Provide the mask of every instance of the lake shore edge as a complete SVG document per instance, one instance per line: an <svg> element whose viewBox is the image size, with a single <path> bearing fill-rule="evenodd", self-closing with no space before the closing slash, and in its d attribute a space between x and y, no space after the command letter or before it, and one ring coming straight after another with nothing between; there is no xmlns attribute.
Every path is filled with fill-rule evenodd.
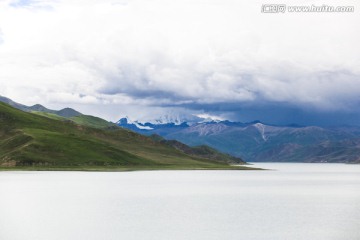
<svg viewBox="0 0 360 240"><path fill-rule="evenodd" d="M30 166L8 167L0 167L0 172L15 171L73 171L96 172L118 172L141 171L152 171L175 170L230 170L245 171L264 170L268 170L266 169L246 166L230 165L231 166L211 167L195 167L173 166L148 166L126 167L101 167L93 166L65 167L54 167Z"/></svg>

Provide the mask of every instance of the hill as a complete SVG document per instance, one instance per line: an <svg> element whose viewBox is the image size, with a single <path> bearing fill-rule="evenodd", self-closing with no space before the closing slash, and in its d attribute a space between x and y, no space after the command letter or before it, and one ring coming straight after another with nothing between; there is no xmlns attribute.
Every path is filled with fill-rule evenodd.
<svg viewBox="0 0 360 240"><path fill-rule="evenodd" d="M118 126L114 123L109 122L101 118L88 115L81 115L79 116L75 116L68 119L78 124L87 126L95 128L111 128L116 127Z"/></svg>
<svg viewBox="0 0 360 240"><path fill-rule="evenodd" d="M63 121L19 110L0 102L0 167L26 167L32 169L119 169L123 170L142 169L249 169L245 167L234 167L227 164L202 157L187 154L161 142L155 141L150 138L125 129L117 128L109 130L89 127L69 121Z"/></svg>
<svg viewBox="0 0 360 240"><path fill-rule="evenodd" d="M78 124L96 128L103 128L116 127L117 125L100 118L93 116L83 114L71 108L66 108L59 110L55 110L49 109L39 104L36 104L32 106L27 106L16 102L6 97L0 96L0 102L3 102L13 107L26 112L30 112L39 115L58 120L67 121L72 121Z"/></svg>
<svg viewBox="0 0 360 240"><path fill-rule="evenodd" d="M39 112L53 114L63 117L68 118L82 115L83 114L71 108L66 108L59 110L52 110L45 107L39 104L36 104L32 106L28 106L21 104L18 103L8 98L1 96L0 97L0 101L20 110L28 112Z"/></svg>
<svg viewBox="0 0 360 240"><path fill-rule="evenodd" d="M49 118L64 121L70 121L80 125L82 125L95 128L118 128L118 126L114 123L109 122L101 118L93 116L87 115L81 115L70 117L65 117L57 115L57 114L45 112L32 111L31 113L32 113Z"/></svg>

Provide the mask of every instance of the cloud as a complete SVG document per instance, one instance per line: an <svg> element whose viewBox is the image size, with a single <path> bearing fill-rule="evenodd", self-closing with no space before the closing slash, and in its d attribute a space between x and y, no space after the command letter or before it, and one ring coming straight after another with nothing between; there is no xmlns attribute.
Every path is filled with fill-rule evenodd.
<svg viewBox="0 0 360 240"><path fill-rule="evenodd" d="M146 109L184 107L208 111L226 106L228 112L239 111L237 106L276 105L285 105L308 111L351 111L358 105L360 92L360 50L359 15L355 13L299 14L261 14L261 5L268 1L245 2L228 0L194 1L137 0L127 1L78 1L62 0L55 1L7 1L1 4L0 23L1 32L0 43L0 93L25 103L41 103L59 106L65 104L83 107L87 105L94 107L108 105ZM354 5L356 12L360 5L357 1L328 1L329 5ZM106 113L114 118L116 114ZM307 5L308 1L298 2Z"/></svg>
<svg viewBox="0 0 360 240"><path fill-rule="evenodd" d="M0 28L0 46L3 42L3 34Z"/></svg>

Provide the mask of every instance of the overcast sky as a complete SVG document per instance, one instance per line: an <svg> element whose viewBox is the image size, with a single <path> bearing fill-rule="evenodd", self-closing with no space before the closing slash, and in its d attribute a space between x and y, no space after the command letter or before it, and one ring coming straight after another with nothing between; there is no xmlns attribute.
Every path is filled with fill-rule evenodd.
<svg viewBox="0 0 360 240"><path fill-rule="evenodd" d="M261 13L261 5L279 1L259 0L240 1L228 0L68 0L41 1L24 0L16 1L0 0L0 94L27 105L39 103L51 108L73 107L84 113L101 116L113 122L126 115L134 119L150 119L167 112L177 112L193 114L207 114L240 121L260 120L276 124L292 123L325 125L330 124L355 124L360 122L360 1L326 1L327 6L355 6L354 13ZM325 1L290 1L294 5L322 5Z"/></svg>

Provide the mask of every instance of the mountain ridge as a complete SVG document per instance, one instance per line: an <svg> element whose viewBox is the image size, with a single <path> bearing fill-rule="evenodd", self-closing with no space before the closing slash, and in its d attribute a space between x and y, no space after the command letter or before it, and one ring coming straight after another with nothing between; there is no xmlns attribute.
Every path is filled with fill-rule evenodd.
<svg viewBox="0 0 360 240"><path fill-rule="evenodd" d="M6 97L2 96L0 96L0 102L3 102L10 105L11 106L23 111L30 112L34 111L37 112L42 112L55 114L64 117L73 117L83 115L83 114L71 108L68 108L68 107L58 110L52 110L47 108L40 104L36 104L32 106L28 106L21 104L18 103Z"/></svg>
<svg viewBox="0 0 360 240"><path fill-rule="evenodd" d="M221 151L244 159L249 162L259 161L264 162L268 161L277 162L341 162L348 163L359 162L360 156L360 147L356 145L347 146L345 142L357 141L360 137L360 128L355 126L347 127L346 126L338 127L301 126L294 124L290 124L281 126L277 125L265 124L258 120L249 123L233 122L227 120L222 121L200 122L189 125L185 122L180 126L176 126L169 123L156 125L147 123L142 124L148 126L152 129L139 129L135 125L127 124L119 124L120 127L128 128L145 135L158 134L168 140L177 140L191 146L201 145L204 144L217 149ZM341 149L336 149L335 145L339 145ZM324 144L329 141L331 144Z"/></svg>

